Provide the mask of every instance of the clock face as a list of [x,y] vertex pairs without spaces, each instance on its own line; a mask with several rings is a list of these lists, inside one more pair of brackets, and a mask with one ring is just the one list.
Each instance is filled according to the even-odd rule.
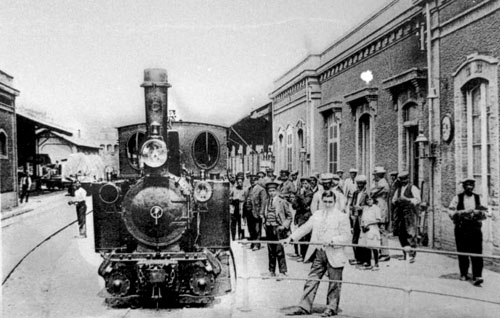
[[449,115],[445,115],[442,120],[441,125],[441,133],[443,141],[448,142],[450,142],[453,136],[453,127],[452,123],[451,118]]

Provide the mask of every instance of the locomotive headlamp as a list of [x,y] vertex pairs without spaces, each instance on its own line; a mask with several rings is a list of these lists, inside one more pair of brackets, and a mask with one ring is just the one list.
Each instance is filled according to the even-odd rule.
[[194,197],[196,201],[202,203],[206,202],[212,197],[213,191],[212,187],[209,182],[205,181],[201,181],[196,184],[194,190]]
[[160,135],[160,125],[157,121],[153,121],[151,124],[150,129],[152,138],[153,137],[159,137]]
[[152,139],[145,142],[141,150],[141,158],[144,163],[148,166],[152,168],[157,168],[163,165],[167,160],[167,147],[164,141],[159,139]]

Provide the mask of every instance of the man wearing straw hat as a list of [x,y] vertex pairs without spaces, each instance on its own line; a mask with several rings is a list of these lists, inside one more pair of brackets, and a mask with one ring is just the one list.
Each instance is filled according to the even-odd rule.
[[[386,172],[384,168],[379,166],[380,167],[375,167],[373,174],[374,178],[374,181],[370,190],[370,196],[373,198],[380,210],[381,221],[379,226],[380,231],[381,243],[380,241],[381,247],[388,246],[388,236],[387,227],[389,222],[388,213],[388,206],[387,202],[388,196],[390,189],[389,185],[385,177]],[[380,251],[380,255],[379,260],[383,262],[383,261],[387,261],[390,259],[389,252],[387,249],[382,248]]]
[[[487,217],[491,217],[491,213],[482,204],[480,195],[474,193],[475,179],[471,177],[461,180],[464,191],[453,198],[450,204],[448,213],[455,225],[454,233],[458,252],[482,254],[482,233],[481,229],[483,220]],[[472,284],[480,287],[483,282],[482,274],[483,264],[483,257],[470,257],[470,261],[472,266]],[[460,281],[467,281],[469,278],[468,274],[469,262],[469,256],[460,256],[459,254],[458,258],[460,273]]]
[[311,209],[310,207],[311,213],[315,214],[314,213],[315,211],[320,210],[324,208],[323,203],[321,198],[324,191],[330,190],[332,188],[334,175],[331,173],[324,173],[320,175],[320,180],[323,187],[323,191],[321,189],[314,193],[311,204]]

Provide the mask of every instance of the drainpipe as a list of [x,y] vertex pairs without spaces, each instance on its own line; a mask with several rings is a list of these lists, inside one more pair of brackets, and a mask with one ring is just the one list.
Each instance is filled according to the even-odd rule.
[[312,96],[311,92],[312,86],[310,86],[310,83],[308,78],[307,83],[307,105],[309,113],[309,118],[310,124],[309,122],[310,134],[309,138],[310,162],[310,173],[312,173],[316,170],[315,157],[315,127],[314,108],[312,104]]
[[[429,142],[429,148],[435,140],[433,126],[433,117],[432,113],[434,109],[434,100],[437,96],[434,88],[433,77],[432,49],[431,17],[429,0],[425,4],[426,26],[427,66],[428,90],[427,94],[428,104],[428,120]],[[430,168],[429,170],[430,174],[429,179],[429,206],[431,217],[427,219],[431,221],[430,227],[428,226],[430,233],[429,233],[431,245],[434,249],[435,217],[434,186],[434,159],[429,159]]]

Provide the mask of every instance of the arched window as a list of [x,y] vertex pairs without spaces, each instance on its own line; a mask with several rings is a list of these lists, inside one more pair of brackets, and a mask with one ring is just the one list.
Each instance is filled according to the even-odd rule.
[[339,126],[335,118],[334,112],[328,116],[327,120],[328,136],[328,171],[332,173],[336,173],[338,169],[339,159]]
[[[475,192],[481,194],[483,204],[496,205],[500,180],[499,164],[500,142],[498,130],[494,124],[498,121],[499,108],[498,79],[498,59],[493,57],[475,53],[468,56],[466,61],[458,67],[453,75],[454,79],[453,87],[455,100],[454,115],[454,126],[455,138],[447,141],[455,144],[456,179],[457,181],[470,176],[476,180]],[[457,183],[457,191],[461,191],[461,186]]]
[[289,172],[293,171],[292,170],[293,164],[293,137],[292,130],[290,127],[287,131],[287,135],[286,152],[286,167]]
[[105,146],[104,144],[100,144],[99,154],[102,155],[103,155],[105,150]]
[[106,149],[108,153],[112,151],[112,145],[110,144],[108,144],[106,148]]
[[6,158],[8,157],[8,153],[7,135],[3,129],[1,129],[0,132],[0,157],[2,158]]
[[415,185],[419,186],[419,165],[418,161],[419,156],[417,144],[415,142],[419,132],[418,127],[419,118],[421,118],[420,111],[417,104],[414,102],[409,102],[402,107],[403,125],[404,128],[403,133],[403,155],[404,165],[410,174],[410,179]]
[[118,145],[116,144],[115,143],[113,151],[114,153],[118,152]]
[[485,186],[487,191],[480,192],[491,195],[492,188],[491,181],[491,136],[492,132],[489,128],[489,122],[488,118],[492,115],[488,111],[487,107],[488,103],[488,90],[489,86],[487,81],[483,79],[473,79],[465,84],[462,88],[464,103],[465,125],[466,131],[463,135],[466,144],[465,148],[469,158],[468,163],[469,175],[473,175],[476,180],[476,188],[481,190]]
[[285,155],[284,138],[283,134],[281,133],[280,132],[278,139],[279,144],[278,147],[278,152],[279,156],[278,165],[280,166],[284,165],[285,159],[284,160]]
[[371,116],[367,113],[362,115],[359,119],[359,129],[358,142],[359,149],[358,149],[360,156],[360,162],[359,162],[361,169],[362,173],[368,176],[371,175],[371,159],[372,153],[371,148],[372,150],[371,139]]
[[209,132],[201,132],[194,141],[192,147],[192,153],[195,164],[200,168],[205,169],[209,169],[213,168],[218,161],[219,157],[219,142],[213,134]]

